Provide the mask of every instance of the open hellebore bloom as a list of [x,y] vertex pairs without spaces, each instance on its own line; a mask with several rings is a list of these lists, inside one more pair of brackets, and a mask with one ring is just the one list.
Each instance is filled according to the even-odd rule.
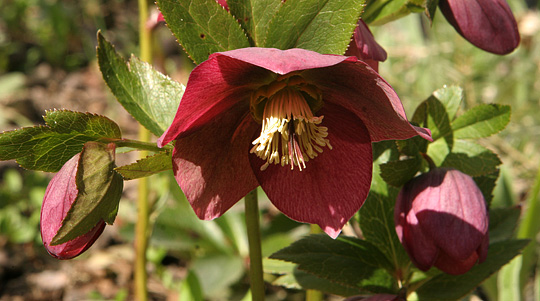
[[510,8],[505,0],[439,0],[439,7],[447,20],[456,30],[460,35],[479,48],[492,53],[503,55],[512,52],[519,44],[520,38],[516,21]]
[[488,216],[483,195],[471,177],[455,169],[446,169],[440,168],[417,177],[405,184],[399,193],[395,207],[395,217],[396,231],[400,240],[408,253],[413,263],[420,269],[425,271],[434,266],[447,273],[457,275],[465,273],[477,263],[486,260],[489,241],[488,234]]
[[365,62],[376,71],[378,71],[378,66],[379,62],[384,62],[387,58],[387,54],[385,50],[376,42],[373,36],[366,23],[361,19],[360,19],[354,31],[353,36],[345,55],[350,56],[355,56]]
[[46,190],[41,210],[41,219],[40,224],[42,240],[47,251],[53,256],[59,259],[70,259],[79,255],[88,249],[102,233],[105,227],[105,223],[103,220],[87,233],[63,244],[55,245],[49,245],[61,226],[64,219],[77,196],[76,176],[80,155],[79,153],[66,162],[59,172],[53,178],[50,182]]
[[260,185],[274,205],[286,215],[297,221],[317,224],[332,237],[336,237],[343,226],[362,205],[370,188],[372,169],[371,142],[387,139],[404,139],[417,135],[430,139],[430,131],[412,126],[407,120],[401,103],[394,91],[377,73],[355,57],[325,55],[301,49],[282,50],[266,48],[244,48],[215,54],[192,71],[184,94],[172,124],[157,142],[160,147],[176,139],[173,155],[173,169],[176,179],[199,218],[209,220],[220,216],[250,191]]

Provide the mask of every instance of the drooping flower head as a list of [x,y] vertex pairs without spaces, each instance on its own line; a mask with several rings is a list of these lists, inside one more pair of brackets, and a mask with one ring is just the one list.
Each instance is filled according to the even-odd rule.
[[471,177],[457,170],[440,168],[433,170],[414,179],[405,184],[398,196],[395,207],[395,217],[396,231],[400,240],[408,253],[413,263],[420,269],[425,271],[434,266],[447,273],[456,275],[465,273],[477,263],[486,260],[489,241],[488,232],[488,226],[489,220],[483,195]]
[[387,139],[405,139],[417,135],[430,139],[430,131],[412,126],[407,120],[401,102],[389,84],[363,62],[354,57],[327,55],[300,49],[281,50],[266,48],[246,48],[213,54],[192,71],[184,94],[172,124],[157,142],[160,147],[176,139],[173,155],[173,169],[176,179],[199,218],[209,220],[220,216],[250,191],[260,185],[274,205],[293,220],[317,224],[332,237],[336,237],[343,226],[362,205],[370,188],[372,169],[371,142]]
[[345,55],[350,56],[355,56],[360,59],[367,63],[376,71],[378,71],[378,66],[379,62],[384,62],[387,58],[387,54],[385,50],[376,41],[374,37],[366,23],[361,19],[360,19],[354,31],[353,36]]
[[439,6],[444,16],[460,35],[479,48],[492,53],[504,55],[510,53],[519,45],[520,39],[517,23],[510,8],[505,0],[439,0]]
[[81,254],[89,248],[103,232],[106,223],[102,220],[97,224],[87,233],[63,244],[55,245],[49,245],[61,226],[63,221],[71,207],[77,196],[78,190],[76,184],[76,176],[80,155],[79,153],[66,162],[60,170],[49,183],[47,187],[42,205],[40,223],[41,235],[44,246],[51,255],[59,259],[71,259]]

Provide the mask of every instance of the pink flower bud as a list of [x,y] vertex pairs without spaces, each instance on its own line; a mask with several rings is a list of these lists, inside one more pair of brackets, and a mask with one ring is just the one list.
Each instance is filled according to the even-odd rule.
[[457,170],[441,168],[433,170],[415,178],[404,185],[397,198],[394,214],[397,234],[413,263],[420,269],[425,271],[434,266],[447,273],[456,275],[465,273],[477,263],[486,260],[489,241],[488,234],[488,225],[489,221],[483,195],[471,177]]
[[41,220],[40,224],[42,240],[47,251],[53,256],[59,259],[70,259],[79,255],[88,249],[102,233],[106,223],[102,220],[91,230],[87,233],[72,240],[62,244],[51,246],[50,244],[53,238],[62,225],[63,220],[66,216],[77,196],[76,176],[80,153],[79,153],[66,162],[57,174],[53,178],[50,182],[46,190],[41,210]]
[[439,0],[439,6],[443,14],[450,24],[455,28],[457,32],[474,45],[486,51],[497,54],[507,54],[511,52],[519,45],[520,39],[517,23],[510,8],[505,0]]
[[350,56],[355,56],[365,62],[376,71],[378,71],[378,66],[379,62],[384,62],[387,58],[387,54],[385,50],[376,42],[374,37],[366,24],[361,18],[358,22],[353,34],[353,37],[345,54],[345,55]]

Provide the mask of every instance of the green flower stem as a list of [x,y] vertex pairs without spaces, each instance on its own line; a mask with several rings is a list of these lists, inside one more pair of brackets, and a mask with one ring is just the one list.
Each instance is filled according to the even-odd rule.
[[263,301],[265,297],[265,289],[263,277],[263,270],[262,259],[261,242],[258,205],[257,188],[245,195],[245,216],[247,231],[249,248],[250,266],[249,273],[250,277],[252,300],[257,301]]
[[[147,274],[146,267],[147,261],[146,254],[148,246],[149,230],[149,224],[150,206],[148,196],[149,195],[148,178],[145,177],[138,180],[138,197],[137,201],[138,211],[138,215],[135,232],[135,269],[134,273],[135,299],[139,301],[144,301],[148,300],[147,280]],[[152,61],[151,38],[151,31],[147,28],[146,23],[149,15],[148,10],[148,0],[138,0],[139,16],[140,59],[149,63]],[[141,125],[139,125],[139,135],[140,145],[147,145],[150,140],[150,132]],[[148,156],[148,151],[144,150],[140,152],[140,158],[144,158]]]
[[[322,301],[323,299],[323,295],[321,291],[315,290],[311,290],[311,289],[306,291],[306,301]],[[311,224],[310,227],[310,233],[313,234],[318,234],[323,233],[322,229],[317,225],[315,224]]]
[[[167,150],[172,149],[172,145],[167,145],[162,148],[157,147],[156,143],[154,143],[143,141],[127,139],[103,139],[99,142],[108,143],[115,143],[117,147],[126,147],[135,148],[135,149],[148,151],[155,152],[160,152],[164,150]],[[143,137],[141,138],[145,139],[147,138]],[[148,131],[144,129],[147,133]]]

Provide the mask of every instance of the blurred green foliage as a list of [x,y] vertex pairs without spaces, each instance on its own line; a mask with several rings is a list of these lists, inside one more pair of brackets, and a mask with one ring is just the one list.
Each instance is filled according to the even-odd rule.
[[135,30],[128,24],[135,24],[129,21],[135,14],[118,15],[119,13],[126,12],[125,7],[129,6],[136,7],[130,0],[115,0],[111,1],[93,0],[82,1],[66,0],[0,0],[0,73],[14,71],[30,72],[41,61],[70,71],[87,64],[95,59],[95,34],[98,29],[115,28],[122,31],[124,35],[121,41],[128,41],[131,37],[131,43],[136,43],[136,38]]
[[46,174],[27,171],[22,171],[18,169],[8,169],[1,176],[2,182],[0,185],[0,236],[4,236],[10,243],[20,243],[35,242],[41,244],[41,240],[39,230],[40,210],[41,204],[49,178]]

